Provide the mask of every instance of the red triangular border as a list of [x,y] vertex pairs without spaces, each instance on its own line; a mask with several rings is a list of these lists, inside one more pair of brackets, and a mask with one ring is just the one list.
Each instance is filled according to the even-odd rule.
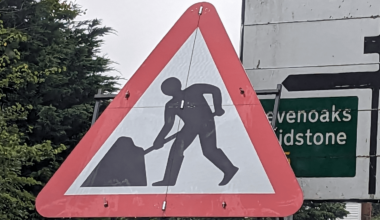
[[[39,213],[46,217],[152,217],[156,216],[215,217],[284,216],[291,215],[299,209],[303,202],[302,192],[272,129],[267,119],[262,107],[238,58],[219,17],[214,6],[208,3],[198,3],[191,6],[176,23],[145,61],[83,138],[36,198],[36,206]],[[216,65],[248,133],[274,189],[275,194],[173,194],[135,195],[91,195],[65,196],[64,194],[84,168],[129,111],[135,104],[149,86],[197,27],[200,29]],[[166,210],[162,212],[162,204],[166,197],[167,204]],[[124,96],[128,90],[132,93],[128,100]],[[240,94],[239,88],[244,88],[245,96]],[[200,18],[198,13],[201,5],[203,8]],[[223,202],[227,204],[226,208],[221,207]],[[109,207],[103,206],[106,201]]]

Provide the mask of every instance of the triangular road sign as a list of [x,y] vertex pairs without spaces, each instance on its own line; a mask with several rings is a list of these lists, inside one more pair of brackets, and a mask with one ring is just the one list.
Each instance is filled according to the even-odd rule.
[[36,202],[37,211],[45,217],[103,217],[206,216],[211,217],[286,216],[295,213],[303,202],[302,192],[256,95],[237,56],[218,15],[214,7],[208,3],[198,3],[188,9],[150,55],[107,108],[50,180],[38,196]]

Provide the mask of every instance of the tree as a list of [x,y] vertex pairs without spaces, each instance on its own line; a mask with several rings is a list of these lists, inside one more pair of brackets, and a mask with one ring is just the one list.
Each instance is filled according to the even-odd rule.
[[[25,219],[28,215],[29,211],[34,209],[34,196],[23,188],[26,186],[40,185],[40,182],[31,177],[25,177],[21,175],[22,166],[30,166],[36,162],[40,162],[46,159],[52,159],[56,153],[59,153],[64,147],[62,146],[53,151],[49,141],[31,146],[26,145],[22,140],[24,134],[19,131],[16,122],[25,119],[29,110],[32,109],[30,105],[24,106],[18,102],[11,104],[4,102],[7,96],[6,91],[14,91],[21,90],[29,83],[40,83],[39,77],[41,73],[31,71],[26,64],[20,61],[21,53],[18,51],[19,43],[27,41],[27,37],[15,29],[5,28],[0,20],[0,50],[2,55],[0,59],[0,102],[1,106],[0,113],[0,184],[0,219]],[[45,70],[46,74],[52,70]]]
[[82,13],[76,5],[58,0],[42,0],[38,2],[34,0],[6,0],[7,8],[19,9],[19,11],[3,16],[9,27],[15,26],[19,29],[25,31],[31,40],[21,45],[22,49],[28,52],[22,58],[30,67],[34,71],[40,71],[47,68],[55,68],[59,73],[44,76],[44,83],[30,86],[27,91],[23,91],[13,97],[10,101],[21,100],[35,107],[28,117],[28,125],[33,126],[33,134],[29,136],[30,143],[38,143],[45,139],[52,140],[53,145],[63,143],[71,147],[75,146],[83,134],[89,127],[94,101],[93,97],[99,88],[109,92],[116,91],[114,78],[100,74],[110,70],[109,65],[112,61],[98,55],[99,49],[102,42],[101,37],[112,32],[110,27],[100,27],[101,23],[97,20],[74,22],[74,19]]
[[332,220],[345,217],[349,212],[345,210],[345,203],[327,202],[320,203],[312,202],[304,202],[303,206],[301,208],[294,216],[294,220],[307,220],[311,219],[316,220],[328,220],[328,219]]
[[[94,103],[94,96],[99,88],[107,92],[116,91],[115,84],[115,78],[103,75],[103,73],[109,71],[111,62],[108,58],[99,55],[103,35],[113,33],[111,28],[101,26],[100,20],[94,20],[79,22],[74,21],[82,12],[78,6],[69,2],[57,0],[2,0],[0,4],[0,15],[6,29],[17,31],[28,39],[17,42],[18,52],[18,60],[32,73],[31,80],[25,80],[25,84],[17,89],[11,87],[2,89],[5,95],[1,100],[4,106],[28,106],[28,109],[21,118],[17,117],[13,122],[18,128],[20,143],[25,143],[30,146],[39,146],[48,140],[52,148],[50,152],[57,152],[56,156],[46,160],[39,160],[32,163],[21,164],[21,177],[32,178],[45,184],[51,176],[75,146],[90,126]],[[32,184],[23,186],[30,195],[36,195],[41,189],[41,185]],[[40,218],[33,210],[27,218]],[[14,50],[8,50],[9,56],[14,56]],[[61,153],[62,145],[68,149]],[[23,71],[20,75],[26,75]]]
[[380,220],[380,203],[372,203],[372,214],[371,212],[372,218],[374,220]]

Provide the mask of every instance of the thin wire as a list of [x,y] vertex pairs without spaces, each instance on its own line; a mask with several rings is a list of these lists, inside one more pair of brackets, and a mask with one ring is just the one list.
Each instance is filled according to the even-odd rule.
[[[190,61],[187,76],[185,86],[186,89],[187,85],[190,73],[192,62],[192,60],[194,52],[196,41],[197,36],[199,29],[199,25],[201,14],[199,14],[199,17],[196,29],[195,37],[194,38],[193,45],[191,53]],[[167,186],[166,193],[165,192],[165,197],[164,201],[168,200],[167,199],[169,186]],[[179,132],[181,123],[181,119],[178,124],[177,131],[178,132]],[[171,175],[171,172],[173,164],[172,164],[169,171],[169,179]],[[163,210],[162,216],[163,216],[165,211]],[[174,147],[173,145],[172,147]],[[185,97],[184,98],[185,100]]]

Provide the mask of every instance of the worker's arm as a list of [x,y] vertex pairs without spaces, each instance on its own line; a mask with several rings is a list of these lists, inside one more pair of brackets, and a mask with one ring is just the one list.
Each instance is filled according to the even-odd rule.
[[197,90],[202,92],[204,94],[212,94],[213,98],[213,102],[215,110],[214,114],[218,116],[219,116],[223,115],[225,111],[223,110],[222,105],[222,98],[220,89],[218,87],[208,84],[197,84],[194,86],[198,87]]
[[156,148],[154,149],[159,149],[163,147],[165,143],[165,138],[168,134],[172,128],[174,124],[175,119],[175,115],[172,109],[171,109],[166,106],[165,109],[164,121],[165,121],[164,125],[156,138],[153,145]]

